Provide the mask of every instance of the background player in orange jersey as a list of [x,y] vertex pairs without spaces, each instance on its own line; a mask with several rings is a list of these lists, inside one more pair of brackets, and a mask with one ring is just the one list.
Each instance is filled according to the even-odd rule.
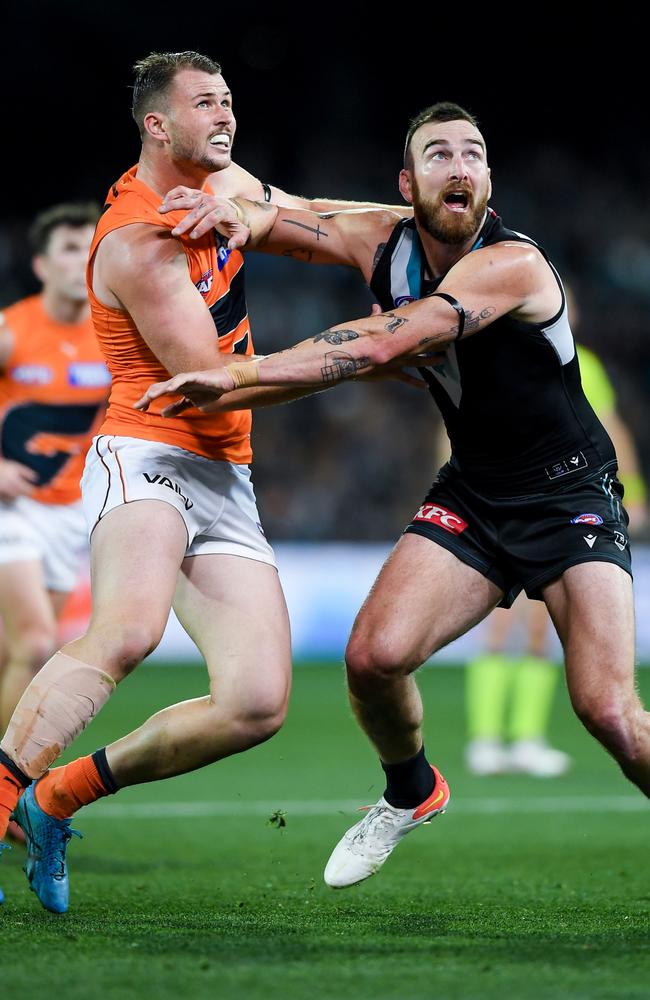
[[0,613],[4,627],[4,660],[0,668],[0,727],[3,732],[18,700],[32,675],[56,648],[56,620],[76,582],[81,554],[87,549],[87,532],[81,506],[79,481],[86,451],[105,408],[109,377],[94,335],[85,284],[85,264],[99,209],[95,204],[75,203],[55,206],[37,217],[30,232],[34,270],[43,286],[41,292],[10,305],[0,316]]
[[[135,410],[134,404],[151,382],[189,368],[208,368],[253,355],[243,287],[243,258],[209,233],[200,240],[171,237],[181,212],[159,213],[161,198],[176,185],[203,189],[211,175],[229,166],[235,125],[231,96],[217,64],[195,53],[152,55],[136,66],[133,112],[143,140],[140,162],[113,185],[91,246],[87,277],[94,325],[113,380],[107,415],[88,455],[82,486],[85,513],[91,527],[93,613],[88,633],[53,656],[27,688],[0,743],[0,836],[24,788],[45,771],[100,709],[119,682],[159,643],[171,605],[207,661],[211,694],[165,709],[113,745],[49,773],[21,797],[16,814],[29,840],[28,878],[44,905],[55,912],[68,908],[68,890],[63,851],[70,837],[69,818],[78,807],[124,786],[180,774],[253,746],[274,735],[285,717],[290,685],[290,643],[287,613],[271,549],[261,529],[250,479],[250,410],[214,417],[196,412],[171,421]],[[271,390],[268,398],[277,401],[303,395],[303,389]]]

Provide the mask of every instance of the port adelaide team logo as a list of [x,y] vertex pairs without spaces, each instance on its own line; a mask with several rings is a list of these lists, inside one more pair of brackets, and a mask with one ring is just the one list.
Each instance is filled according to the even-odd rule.
[[603,519],[598,514],[592,513],[584,513],[578,515],[571,519],[570,523],[575,524],[599,525],[603,524]]

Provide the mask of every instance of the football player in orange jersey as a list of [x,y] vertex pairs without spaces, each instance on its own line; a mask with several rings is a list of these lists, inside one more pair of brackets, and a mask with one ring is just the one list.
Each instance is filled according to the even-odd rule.
[[[88,633],[53,656],[26,690],[0,743],[0,837],[13,808],[29,839],[28,880],[46,908],[60,913],[69,906],[65,848],[71,834],[69,818],[80,806],[129,785],[181,774],[253,746],[273,736],[285,717],[290,686],[290,643],[287,613],[272,550],[261,529],[250,479],[250,410],[225,415],[217,419],[196,412],[173,421],[134,410],[134,404],[151,382],[189,368],[204,368],[254,357],[243,291],[243,257],[209,234],[200,241],[171,234],[183,214],[158,212],[164,193],[179,185],[208,191],[209,178],[230,166],[235,123],[231,96],[217,64],[198,53],[152,54],[136,65],[133,112],[143,140],[140,162],[113,185],[91,246],[87,278],[95,328],[113,380],[107,416],[89,453],[82,485],[85,512],[91,528],[93,614]],[[205,657],[210,679],[210,695],[167,708],[113,745],[40,777],[101,708],[118,683],[158,644],[173,602],[178,617]],[[302,389],[270,390],[269,400],[291,399],[304,394]]]
[[109,377],[98,347],[91,320],[85,282],[85,266],[99,207],[88,202],[57,205],[36,217],[30,232],[35,273],[42,283],[41,292],[13,304],[0,313],[0,613],[4,627],[4,660],[0,668],[0,727],[3,732],[17,702],[31,678],[56,648],[56,621],[77,579],[81,554],[87,550],[87,531],[81,505],[79,481],[87,448],[105,406]]

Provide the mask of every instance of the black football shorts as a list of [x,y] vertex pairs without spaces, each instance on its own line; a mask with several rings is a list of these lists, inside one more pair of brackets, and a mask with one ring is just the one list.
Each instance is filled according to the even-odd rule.
[[420,534],[444,547],[497,585],[505,594],[500,606],[510,607],[522,588],[531,599],[541,599],[541,588],[558,577],[571,566],[591,561],[609,562],[618,565],[631,575],[631,560],[627,527],[628,517],[622,505],[623,487],[611,470],[601,470],[587,480],[553,493],[504,499],[484,496],[469,487],[457,470],[445,465],[405,532]]

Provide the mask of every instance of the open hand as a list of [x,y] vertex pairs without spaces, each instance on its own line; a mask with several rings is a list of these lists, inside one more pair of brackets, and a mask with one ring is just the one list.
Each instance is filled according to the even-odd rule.
[[248,241],[252,233],[232,201],[218,197],[207,192],[180,185],[167,192],[158,210],[162,214],[174,211],[187,211],[186,216],[172,229],[172,235],[179,236],[189,233],[190,239],[197,239],[214,229],[229,240],[227,246],[231,249],[242,248]]
[[37,481],[37,473],[29,467],[17,462],[8,459],[0,461],[0,500],[10,500],[30,494]]
[[216,402],[224,393],[233,389],[235,385],[232,378],[223,367],[213,370],[181,373],[166,381],[152,384],[142,397],[134,404],[134,408],[146,412],[152,401],[163,396],[175,396],[182,395],[181,399],[167,405],[160,413],[165,417],[176,416],[188,409],[194,407],[201,409],[209,404]]

